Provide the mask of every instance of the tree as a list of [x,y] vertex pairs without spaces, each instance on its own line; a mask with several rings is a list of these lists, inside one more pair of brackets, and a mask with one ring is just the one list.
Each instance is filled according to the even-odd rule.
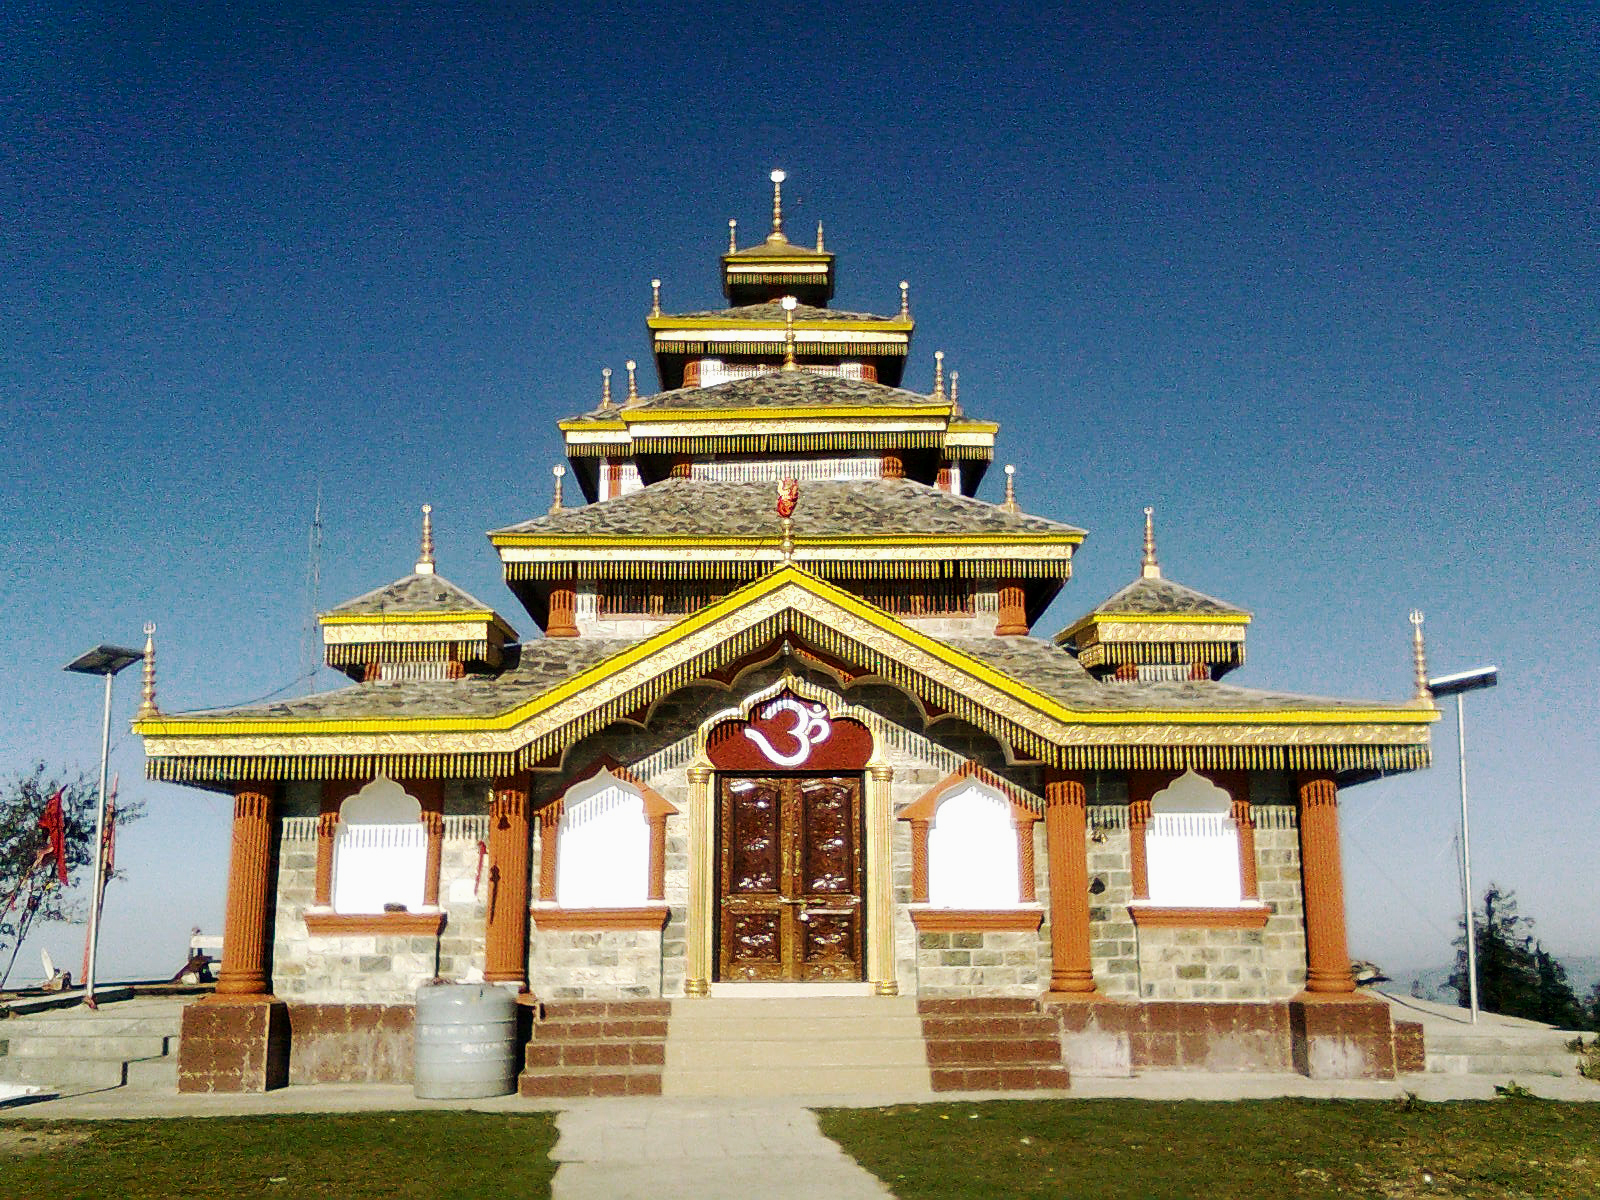
[[[1544,1022],[1566,1029],[1583,1023],[1583,1009],[1568,980],[1564,967],[1533,938],[1533,920],[1519,915],[1514,894],[1492,882],[1485,893],[1483,907],[1475,918],[1475,940],[1479,1004],[1483,1011]],[[1453,941],[1458,950],[1455,968],[1447,985],[1457,990],[1460,1005],[1469,1006],[1465,931]]]
[[[72,921],[84,918],[88,902],[72,893],[75,885],[92,873],[93,848],[97,787],[82,772],[74,776],[55,776],[41,761],[29,771],[0,785],[0,905],[5,907],[0,916],[0,987],[8,977],[20,949],[35,921]],[[51,846],[51,833],[40,824],[50,800],[59,792],[61,799],[63,856],[68,883],[62,885]],[[141,815],[142,805],[119,804],[114,818],[118,827]]]

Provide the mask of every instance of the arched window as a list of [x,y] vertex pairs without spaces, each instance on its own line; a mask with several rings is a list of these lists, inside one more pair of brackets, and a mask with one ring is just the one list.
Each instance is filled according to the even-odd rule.
[[1231,813],[1232,801],[1227,791],[1190,770],[1150,799],[1150,821],[1145,833],[1149,898],[1151,905],[1178,907],[1236,907],[1242,905],[1239,834]]
[[566,795],[557,838],[555,896],[558,907],[571,909],[640,907],[646,905],[649,884],[651,831],[641,790],[603,770],[574,788]]
[[1014,908],[1020,904],[1018,837],[1010,800],[996,789],[973,779],[959,783],[938,798],[927,834],[928,902],[935,907],[970,909]]
[[421,821],[421,803],[393,781],[381,775],[342,803],[334,846],[332,903],[336,912],[358,914],[383,913],[387,906],[401,906],[414,913],[423,907],[426,831]]

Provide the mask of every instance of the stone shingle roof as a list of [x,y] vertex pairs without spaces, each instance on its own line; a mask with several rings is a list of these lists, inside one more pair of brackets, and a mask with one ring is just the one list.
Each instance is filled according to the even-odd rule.
[[1143,615],[1181,614],[1186,615],[1248,615],[1245,610],[1165,578],[1139,578],[1094,609],[1094,615],[1136,614]]
[[1074,709],[1093,711],[1210,711],[1214,712],[1394,708],[1395,702],[1310,696],[1241,687],[1216,681],[1100,682],[1093,678],[1070,652],[1034,637],[947,638],[948,645],[984,662],[1012,678]]
[[[792,521],[795,538],[912,535],[1036,534],[1083,535],[1083,531],[1067,524],[1025,514],[1011,513],[998,506],[906,479],[804,482]],[[668,479],[641,490],[580,508],[567,509],[495,531],[499,534],[534,534],[615,537],[778,537],[781,533],[774,483]]]
[[627,640],[574,638],[540,639],[523,644],[514,654],[513,664],[499,676],[471,676],[455,680],[409,680],[363,683],[333,691],[259,704],[184,713],[180,716],[212,719],[239,718],[292,720],[391,717],[477,717],[494,715],[547,691],[633,643]]
[[[664,314],[662,320],[685,319],[701,320],[720,319],[747,321],[785,322],[786,312],[780,301],[769,301],[761,303],[739,306],[718,310],[708,310],[675,314]],[[802,304],[797,304],[794,310],[794,320],[797,325],[808,322],[898,322],[902,318],[875,314],[843,311]]]
[[[705,387],[689,387],[643,396],[625,411],[697,410],[828,407],[923,406],[939,411],[949,407],[948,400],[874,382],[819,375],[803,370],[779,371]],[[595,409],[576,419],[618,420],[624,412],[623,408]]]
[[415,573],[342,603],[327,611],[324,616],[340,616],[448,613],[484,613],[492,611],[490,607],[440,575]]

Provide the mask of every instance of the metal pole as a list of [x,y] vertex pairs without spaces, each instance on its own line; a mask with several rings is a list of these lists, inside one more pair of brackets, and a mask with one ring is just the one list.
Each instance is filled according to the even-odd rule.
[[107,671],[105,675],[105,690],[101,764],[93,861],[93,878],[88,937],[88,965],[84,982],[84,1004],[92,1009],[96,1007],[94,996],[100,909],[104,882],[103,870],[104,835],[106,816],[109,734],[114,673]]
[[1478,1022],[1479,1005],[1469,836],[1464,721],[1464,693],[1457,691],[1458,739],[1458,755],[1461,813],[1461,850],[1463,877],[1466,941],[1466,955],[1470,1018],[1473,1025]]

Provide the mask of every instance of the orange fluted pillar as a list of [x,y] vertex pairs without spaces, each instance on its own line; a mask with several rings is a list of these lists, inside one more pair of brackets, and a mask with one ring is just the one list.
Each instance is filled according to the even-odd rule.
[[486,925],[485,980],[492,983],[514,983],[526,988],[528,922],[529,918],[529,784],[526,774],[496,782],[490,807],[489,858],[489,898]]
[[271,896],[272,852],[275,798],[271,785],[250,783],[240,785],[235,793],[222,966],[216,988],[216,995],[249,996],[266,994],[270,991],[266,967],[267,953],[268,905]]
[[1001,636],[1022,636],[1028,633],[1024,590],[1019,583],[1008,581],[999,587],[997,600],[998,616],[995,634]]
[[407,787],[419,800],[421,809],[420,818],[425,830],[425,852],[423,906],[437,908],[439,903],[444,821],[443,810],[443,783],[437,779],[410,782]]
[[1091,967],[1087,851],[1087,792],[1082,775],[1052,772],[1045,783],[1046,831],[1049,872],[1052,965],[1050,993],[1066,995],[1091,995],[1096,990]]
[[1299,777],[1299,825],[1308,974],[1306,990],[1315,993],[1348,993],[1354,991],[1347,944],[1339,835],[1336,781],[1329,775],[1306,773]]

